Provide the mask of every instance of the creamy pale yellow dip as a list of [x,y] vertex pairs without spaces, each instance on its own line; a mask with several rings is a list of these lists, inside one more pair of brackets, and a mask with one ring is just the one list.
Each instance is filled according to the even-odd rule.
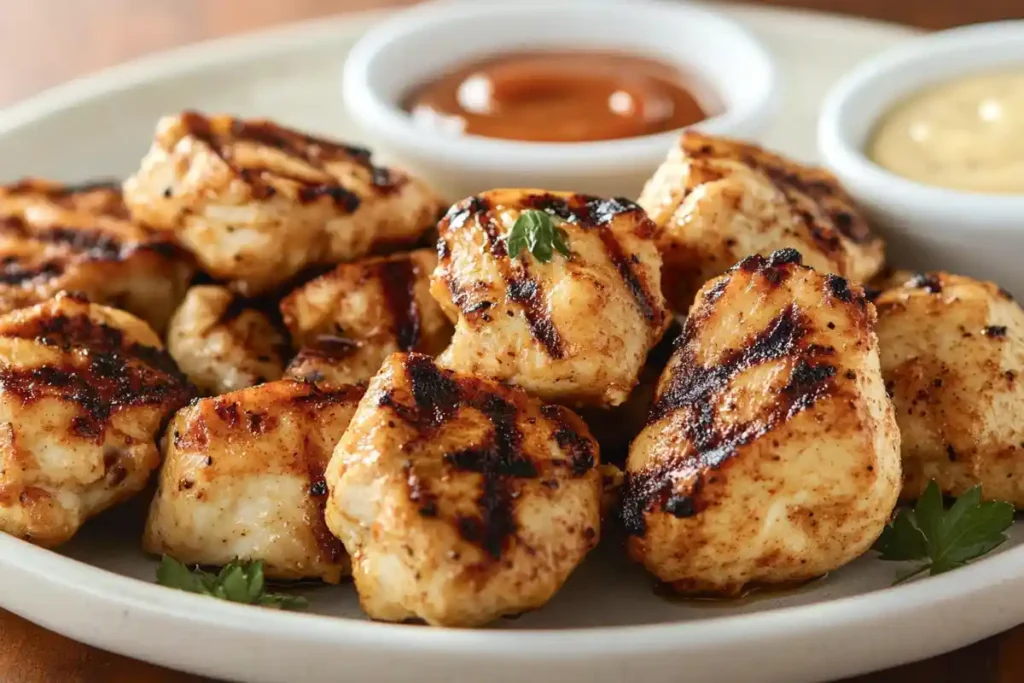
[[872,135],[867,152],[875,162],[894,173],[925,184],[983,193],[1024,194],[1024,67],[1018,69],[965,77],[923,90],[897,105],[884,116]]

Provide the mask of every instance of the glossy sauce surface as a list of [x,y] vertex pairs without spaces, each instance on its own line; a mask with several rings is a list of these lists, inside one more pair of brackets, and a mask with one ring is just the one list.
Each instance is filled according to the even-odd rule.
[[1018,69],[974,75],[953,80],[927,89],[898,104],[885,115],[875,130],[867,150],[870,157],[883,167],[902,176],[930,185],[983,193],[1024,194],[1024,66]]
[[719,112],[720,108],[707,88],[675,67],[651,59],[619,53],[574,51],[556,52],[511,53],[468,65],[415,89],[404,105],[419,125],[449,135],[471,134],[487,137],[542,142],[584,142],[634,137],[667,131],[693,124]]

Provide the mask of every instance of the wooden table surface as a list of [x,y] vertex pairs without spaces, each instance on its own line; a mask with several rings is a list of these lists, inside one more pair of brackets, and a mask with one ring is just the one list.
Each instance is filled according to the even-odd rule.
[[[359,9],[408,4],[411,0],[149,0],[0,0],[0,106],[77,76],[143,54],[199,40],[244,32],[280,23]],[[100,651],[65,639],[0,610],[0,679],[6,683],[122,683],[145,681],[153,683],[195,683],[200,679]],[[1007,683],[1024,680],[1024,625],[1014,630],[944,656],[856,679],[857,683],[891,683],[911,681],[934,683]],[[876,18],[936,29],[974,22],[1024,17],[1024,0],[759,0],[765,4],[795,6]]]

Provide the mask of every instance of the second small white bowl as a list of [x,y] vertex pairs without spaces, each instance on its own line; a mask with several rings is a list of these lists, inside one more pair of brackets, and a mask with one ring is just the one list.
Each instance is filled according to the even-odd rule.
[[471,61],[513,51],[583,49],[618,51],[652,57],[681,67],[706,83],[724,104],[724,112],[697,125],[702,131],[739,137],[753,137],[763,128],[772,112],[776,89],[775,68],[766,50],[739,25],[717,14],[684,3],[649,0],[521,0],[515,3],[467,2],[429,3],[400,13],[369,31],[350,53],[343,73],[343,95],[347,111],[362,129],[369,144],[421,174],[453,199],[498,186],[582,191],[594,194],[636,196],[646,178],[660,163],[678,135],[677,131],[619,140],[583,143],[543,143],[500,140],[468,135],[452,137],[418,127],[400,105],[411,89]]
[[1024,269],[1004,255],[1019,251],[1024,242],[1024,196],[974,193],[924,185],[892,173],[871,161],[864,151],[874,127],[889,109],[903,99],[928,86],[970,74],[1015,67],[1024,70],[1024,21],[1008,21],[964,27],[913,39],[907,45],[889,50],[860,65],[837,83],[827,95],[819,120],[818,143],[823,162],[833,171],[855,199],[871,215],[887,239],[891,258],[899,265],[920,269],[942,269],[945,263],[961,263],[960,273],[998,282],[1019,297],[1024,297]]

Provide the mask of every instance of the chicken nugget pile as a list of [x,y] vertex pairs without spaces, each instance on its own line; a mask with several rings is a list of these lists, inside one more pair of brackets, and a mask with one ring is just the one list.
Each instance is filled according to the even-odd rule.
[[680,595],[729,597],[760,586],[797,584],[823,575],[859,557],[878,538],[899,499],[915,499],[930,480],[952,496],[981,484],[984,497],[1024,505],[1024,432],[1005,417],[1024,405],[1024,311],[999,286],[943,272],[886,274],[883,244],[832,176],[747,143],[685,132],[636,201],[538,189],[499,188],[446,205],[423,180],[376,162],[369,151],[261,121],[185,112],[162,119],[138,171],[122,183],[70,185],[30,178],[0,188],[0,530],[45,547],[66,542],[91,517],[157,483],[142,542],[145,551],[203,567],[259,559],[269,579],[338,582],[351,575],[365,613],[374,619],[472,627],[541,607],[555,596],[611,524],[625,529],[624,553]]

